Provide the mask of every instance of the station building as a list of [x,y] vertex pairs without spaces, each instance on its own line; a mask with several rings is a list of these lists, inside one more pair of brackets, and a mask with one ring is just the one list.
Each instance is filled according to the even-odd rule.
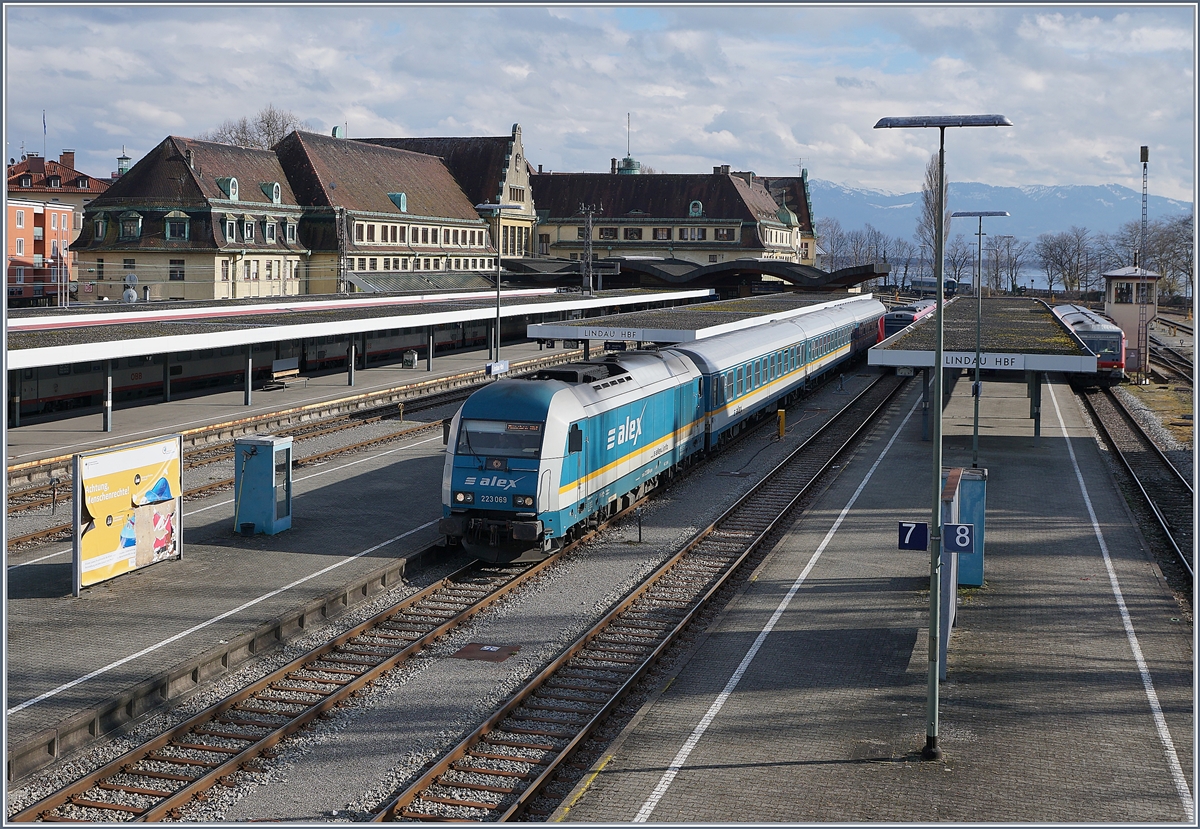
[[[764,179],[751,172],[732,171],[728,165],[714,167],[712,174],[640,174],[640,164],[628,157],[619,164],[614,157],[610,173],[538,173],[531,178],[539,219],[538,254],[576,260],[583,258],[588,237],[586,207],[592,212],[591,248],[593,259],[649,257],[707,265],[745,259],[812,265],[816,251],[805,179]],[[785,200],[778,204],[768,186],[772,181]]]

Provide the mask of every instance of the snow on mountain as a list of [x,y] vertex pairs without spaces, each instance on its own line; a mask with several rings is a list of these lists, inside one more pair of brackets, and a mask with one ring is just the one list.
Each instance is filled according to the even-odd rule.
[[[1114,232],[1127,222],[1141,220],[1141,192],[1119,185],[1025,185],[1001,186],[970,182],[950,182],[947,207],[952,211],[1006,210],[1012,215],[986,220],[985,232],[1010,234],[1030,241],[1041,234],[1063,232],[1074,226],[1085,227],[1094,232]],[[844,230],[861,229],[868,223],[889,235],[911,239],[915,231],[921,203],[921,193],[896,193],[850,186],[811,178],[809,183],[815,220],[830,216],[837,219]],[[1189,214],[1194,209],[1192,204],[1149,194],[1148,215],[1151,220]],[[952,225],[952,234],[968,231],[958,225],[966,220],[960,219]]]

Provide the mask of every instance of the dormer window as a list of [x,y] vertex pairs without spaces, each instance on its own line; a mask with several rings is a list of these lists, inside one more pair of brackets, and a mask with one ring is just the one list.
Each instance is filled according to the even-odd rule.
[[286,232],[286,241],[289,243],[296,243],[296,224],[293,222],[289,222],[285,224]]
[[167,214],[164,223],[164,238],[169,240],[172,239],[189,239],[189,219],[187,215],[181,211],[175,210]]
[[254,229],[254,222],[252,219],[248,219],[243,222],[244,226],[243,229],[245,241],[253,241],[255,236]]
[[264,223],[264,235],[266,241],[272,243],[276,241],[276,222],[269,220]]
[[23,175],[20,179],[20,186],[25,188],[32,187],[32,177],[29,175]]
[[136,238],[140,237],[142,228],[142,215],[132,212],[121,214],[120,221],[120,238],[125,239]]
[[97,217],[94,222],[94,240],[103,240],[107,232],[107,219],[102,217]]
[[89,179],[85,176],[79,178],[76,183],[79,189],[89,189]]
[[389,198],[401,212],[407,212],[407,200],[406,193],[388,193]]
[[47,178],[47,186],[51,188],[61,188],[61,177],[57,175],[53,175],[48,177]]
[[272,204],[281,204],[281,185],[277,182],[266,182],[260,184],[260,187],[266,197],[270,200]]
[[218,177],[215,182],[227,199],[235,201],[239,199],[238,190],[238,183],[236,178],[232,177]]
[[226,219],[225,224],[225,234],[227,243],[236,241],[236,220],[232,219]]
[[689,203],[689,217],[699,217],[703,216],[703,207],[702,202],[695,200]]

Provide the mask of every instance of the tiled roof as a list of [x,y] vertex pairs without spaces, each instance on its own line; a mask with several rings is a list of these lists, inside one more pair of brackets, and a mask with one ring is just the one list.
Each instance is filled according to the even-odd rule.
[[363,142],[435,156],[443,159],[469,199],[475,204],[495,201],[499,195],[500,181],[513,141],[512,136],[492,137],[440,137],[378,138],[360,139]]
[[[81,172],[60,162],[38,156],[31,156],[8,167],[7,182],[8,191],[16,196],[22,193],[34,194],[71,192],[70,193],[97,195],[103,193],[110,187],[109,182]],[[31,179],[31,187],[20,187],[20,177],[25,174],[29,174]],[[46,181],[52,176],[59,176],[61,187],[50,187]],[[88,186],[82,189],[76,185],[80,177],[86,177]]]
[[777,221],[778,208],[768,192],[757,182],[752,185],[741,178],[726,174],[658,174],[634,175],[583,173],[532,174],[531,185],[539,213],[547,213],[551,221],[577,216],[581,203],[598,207],[596,219],[625,220],[643,218],[648,222],[658,219],[687,222],[692,201],[701,201],[705,220],[739,220],[744,222]]
[[273,207],[272,200],[262,188],[263,184],[280,183],[282,206],[297,206],[297,202],[278,159],[273,152],[174,136],[168,136],[112,185],[108,192],[90,205],[90,210],[120,204],[135,204],[151,207],[209,207],[213,201],[227,200],[228,196],[218,183],[218,179],[237,178],[239,193],[238,202],[248,209],[259,211]]
[[[375,144],[297,131],[282,139],[274,150],[289,175],[291,183],[302,203],[315,206],[338,206],[348,210],[415,217],[433,217],[483,222],[441,158]],[[407,211],[403,214],[389,197],[388,193],[405,193]]]
[[762,177],[761,180],[776,202],[789,208],[797,217],[801,229],[808,232],[812,232],[813,228],[809,197],[806,179],[798,176],[789,177]]

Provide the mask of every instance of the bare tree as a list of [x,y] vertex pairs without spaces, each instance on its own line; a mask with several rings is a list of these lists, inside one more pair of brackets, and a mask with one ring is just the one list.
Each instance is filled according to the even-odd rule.
[[[929,246],[930,259],[936,256],[935,248],[936,228],[938,208],[938,182],[939,172],[938,155],[934,153],[927,165],[922,190],[922,205],[915,236],[918,242]],[[947,244],[950,237],[950,229],[951,221],[946,189],[943,182],[943,205],[945,209],[943,242]]]
[[918,247],[905,239],[895,238],[892,242],[892,250],[889,260],[893,264],[892,281],[901,290],[906,288],[908,284],[910,269],[917,265],[916,256]]
[[975,247],[969,244],[962,234],[957,234],[946,248],[946,257],[947,277],[963,282],[963,276],[974,273],[973,268],[975,257]]
[[1031,243],[1025,240],[1019,240],[1011,236],[1000,238],[1000,243],[997,248],[998,265],[1009,286],[1011,292],[1016,292],[1022,269],[1028,260]]
[[1074,260],[1072,253],[1072,240],[1069,232],[1055,234],[1045,233],[1040,235],[1034,247],[1034,254],[1046,278],[1048,291],[1053,292],[1055,285],[1061,283],[1068,291],[1073,284]]
[[210,141],[257,149],[270,149],[284,137],[296,129],[312,129],[311,125],[291,112],[275,108],[273,104],[269,104],[249,119],[245,116],[234,120],[227,120],[214,129],[196,136],[198,140]]
[[824,252],[822,263],[826,271],[833,272],[843,267],[846,253],[846,236],[837,218],[824,217],[817,220],[814,227],[817,243]]

